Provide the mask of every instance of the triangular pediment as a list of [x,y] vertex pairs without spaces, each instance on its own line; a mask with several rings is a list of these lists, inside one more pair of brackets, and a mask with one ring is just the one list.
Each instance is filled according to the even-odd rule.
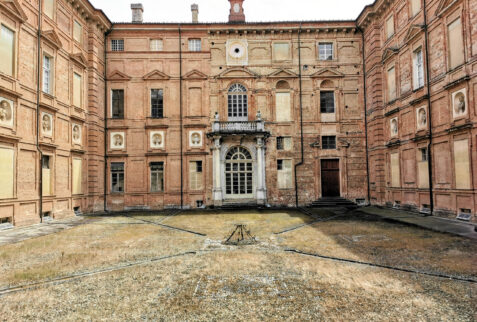
[[18,1],[16,0],[0,0],[0,7],[4,8],[5,10],[15,16],[18,21],[24,22],[28,19],[27,16],[21,7]]
[[238,67],[234,68],[232,68],[228,69],[221,73],[216,77],[220,78],[257,78],[260,76],[259,75],[251,71],[246,68]]
[[331,78],[342,77],[345,75],[338,71],[330,68],[325,68],[321,69],[312,75],[310,76],[313,78]]
[[423,29],[423,26],[419,25],[412,25],[409,29],[404,39],[404,43],[407,43],[413,39],[420,34]]
[[117,70],[115,70],[108,76],[107,80],[129,80],[132,78],[127,75]]
[[438,16],[438,17],[442,15],[455,4],[459,1],[457,0],[441,0],[437,8],[436,12],[436,16]]
[[50,30],[42,32],[42,35],[46,41],[47,41],[51,44],[58,49],[62,47],[62,44],[59,37],[55,31],[53,30]]
[[170,77],[166,74],[158,70],[155,70],[149,73],[144,76],[143,77],[144,80],[168,80]]
[[295,78],[299,76],[289,70],[281,69],[270,74],[268,77],[273,78]]
[[87,67],[87,62],[88,64],[86,57],[81,53],[77,53],[75,54],[71,54],[70,57],[71,59],[85,68]]
[[183,76],[183,79],[194,80],[205,80],[209,77],[200,71],[196,70],[193,70],[187,73]]
[[382,62],[384,62],[391,57],[398,53],[399,50],[397,48],[389,47],[384,50],[382,57]]

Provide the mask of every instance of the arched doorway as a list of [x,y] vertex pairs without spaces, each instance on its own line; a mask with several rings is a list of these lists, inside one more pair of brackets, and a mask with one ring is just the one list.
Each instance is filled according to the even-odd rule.
[[242,147],[233,147],[228,152],[225,159],[225,184],[226,196],[229,198],[253,198],[253,162],[252,157],[249,151]]

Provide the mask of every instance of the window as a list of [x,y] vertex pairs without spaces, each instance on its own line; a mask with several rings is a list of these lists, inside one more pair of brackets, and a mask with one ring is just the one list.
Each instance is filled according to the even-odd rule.
[[319,43],[319,60],[333,60],[333,43]]
[[42,162],[42,194],[43,196],[47,196],[51,195],[51,163],[50,156],[44,155],[43,155],[41,160]]
[[4,148],[0,147],[0,199],[10,198],[14,197],[14,151],[13,149]]
[[151,116],[154,118],[163,118],[163,90],[161,89],[151,89]]
[[164,162],[152,162],[150,163],[151,183],[151,192],[163,192],[164,190]]
[[428,160],[428,149],[426,148],[421,148],[419,149],[420,153],[420,161],[423,162],[427,162]]
[[80,43],[82,43],[82,25],[76,21],[74,21],[74,25],[73,36],[74,40],[75,40]]
[[82,76],[76,73],[73,73],[73,105],[77,107],[82,107]]
[[410,0],[411,10],[411,15],[414,16],[420,11],[421,7],[421,0]]
[[111,163],[111,192],[124,192],[124,163],[122,162],[114,162],[116,163]]
[[424,86],[424,72],[423,59],[422,48],[420,48],[414,52],[414,89],[416,89],[420,88]]
[[248,121],[248,99],[247,92],[246,88],[242,85],[238,84],[235,84],[230,87],[228,94],[228,119],[231,121]]
[[336,136],[322,136],[322,149],[336,149]]
[[292,142],[291,137],[277,137],[277,150],[287,150],[287,151],[291,150],[291,144]]
[[249,151],[241,147],[232,147],[226,155],[225,172],[226,195],[251,195],[253,192],[253,164],[251,155]]
[[0,71],[8,75],[13,76],[14,74],[14,49],[15,33],[11,30],[3,25],[1,25],[0,40],[0,57],[2,57],[0,60]]
[[291,99],[290,86],[288,82],[282,80],[277,83],[276,88],[277,91],[275,95],[276,97],[276,122],[284,122],[291,121]]
[[292,188],[292,160],[277,160],[278,182],[278,188],[281,189],[287,189]]
[[163,41],[160,39],[152,39],[150,42],[150,50],[153,51],[162,51],[163,49]]
[[112,90],[112,118],[123,119],[124,117],[124,90],[120,89],[115,89],[117,90]]
[[114,51],[124,51],[124,40],[122,39],[112,39],[111,42],[111,50]]
[[324,91],[320,92],[320,109],[321,113],[335,113],[334,93],[335,92],[329,91]]
[[387,73],[388,101],[389,102],[395,99],[396,97],[395,75],[395,67],[393,66],[388,69]]
[[53,0],[44,0],[44,11],[47,16],[52,19],[54,18],[54,9],[55,1]]
[[189,39],[188,46],[189,44],[189,51],[193,51],[197,52],[201,51],[201,39]]
[[202,161],[192,161],[189,163],[190,179],[190,189],[193,190],[198,190],[202,189]]
[[449,64],[450,70],[464,63],[464,53],[463,40],[461,20],[462,19],[458,18],[450,24],[448,26],[448,37],[449,59]]
[[43,55],[43,92],[50,94],[52,94],[52,58],[45,55],[44,57]]
[[392,15],[387,19],[386,24],[386,31],[387,39],[391,38],[394,34],[394,17]]
[[73,159],[73,173],[72,177],[73,181],[72,187],[72,193],[75,194],[81,194],[82,192],[82,175],[81,177],[82,171],[82,160],[80,159],[75,159],[77,158]]

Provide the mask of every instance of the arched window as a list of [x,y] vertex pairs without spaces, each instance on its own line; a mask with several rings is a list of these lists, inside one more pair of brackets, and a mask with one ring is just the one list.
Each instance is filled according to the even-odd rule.
[[229,88],[228,95],[228,119],[231,121],[248,121],[248,103],[247,90],[243,85],[239,84],[234,84]]
[[226,190],[226,194],[229,195],[243,196],[252,195],[253,191],[253,169],[251,153],[243,147],[234,147],[229,150],[226,156],[225,168]]

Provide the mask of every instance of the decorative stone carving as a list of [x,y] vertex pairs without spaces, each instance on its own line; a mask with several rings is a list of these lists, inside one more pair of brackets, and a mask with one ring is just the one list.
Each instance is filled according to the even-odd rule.
[[13,115],[14,117],[13,108],[13,101],[7,99],[2,97],[0,97],[0,125],[11,126],[13,126]]
[[201,147],[202,145],[202,132],[197,131],[194,131],[190,132],[190,146],[193,147]]
[[111,145],[110,143],[111,149],[124,149],[125,147],[125,136],[124,132],[112,132],[111,135]]
[[81,125],[72,123],[72,137],[73,143],[81,145],[82,143],[82,132]]
[[43,112],[41,118],[41,124],[42,134],[45,136],[51,137],[53,132],[53,116],[50,114]]
[[160,131],[154,131],[150,132],[150,147],[154,149],[160,149],[164,148],[164,132]]
[[227,49],[226,50],[227,65],[236,66],[243,66],[248,65],[248,45],[247,40],[243,39],[237,39],[233,40],[228,40],[226,44]]
[[395,118],[390,121],[390,130],[391,136],[397,136],[398,134],[398,120],[399,119]]
[[467,114],[466,89],[462,89],[452,94],[452,99],[453,113],[454,117],[458,117]]
[[420,129],[425,128],[427,125],[427,112],[425,107],[422,107],[417,109],[417,128]]

